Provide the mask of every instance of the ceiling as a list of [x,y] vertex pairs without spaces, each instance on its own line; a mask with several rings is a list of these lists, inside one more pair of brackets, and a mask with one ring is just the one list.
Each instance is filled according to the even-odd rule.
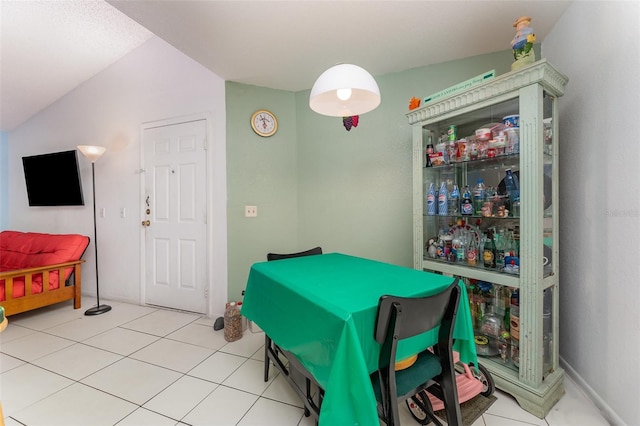
[[156,34],[225,80],[291,91],[310,89],[317,77],[326,69],[338,63],[354,63],[370,71],[374,76],[486,53],[507,49],[515,31],[511,24],[521,15],[530,15],[538,41],[542,41],[569,5],[570,1],[485,0],[447,1],[391,0],[387,1],[347,0],[247,1],[179,0],[1,0],[0,79],[0,129],[10,131]]

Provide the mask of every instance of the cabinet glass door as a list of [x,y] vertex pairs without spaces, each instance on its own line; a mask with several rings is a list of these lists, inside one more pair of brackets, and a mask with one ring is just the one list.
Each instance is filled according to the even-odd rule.
[[542,164],[543,188],[542,192],[543,214],[542,240],[543,246],[543,255],[542,259],[543,265],[544,286],[542,300],[542,324],[540,328],[542,335],[542,363],[543,377],[553,372],[558,360],[554,358],[557,331],[557,321],[553,315],[554,298],[557,293],[557,264],[554,260],[558,253],[557,242],[558,235],[554,235],[554,231],[557,227],[558,216],[557,199],[558,194],[554,194],[554,187],[553,182],[557,175],[557,123],[554,119],[558,99],[544,91],[543,101],[542,146],[542,153],[543,159]]
[[543,59],[531,65],[459,91],[410,111],[407,116],[412,127],[413,172],[413,259],[415,268],[463,278],[467,286],[478,355],[493,377],[498,387],[516,397],[522,407],[543,418],[562,394],[564,371],[558,364],[559,261],[558,132],[557,98],[562,96],[568,79]]
[[[423,132],[425,158],[423,172],[423,239],[425,243],[423,257],[426,269],[463,275],[469,274],[469,269],[484,274],[477,277],[486,280],[493,274],[505,274],[514,277],[512,281],[516,286],[519,273],[520,205],[519,191],[520,155],[518,119],[519,104],[517,99],[511,99],[491,106],[425,126]],[[460,268],[457,273],[452,268]]]
[[543,155],[543,169],[541,174],[543,177],[543,187],[541,200],[543,204],[543,253],[544,277],[551,275],[553,271],[553,240],[554,218],[553,193],[554,161],[555,156],[554,152],[555,144],[553,143],[554,135],[553,111],[555,107],[555,98],[545,93],[543,100],[543,122],[542,137],[543,145],[542,149]]

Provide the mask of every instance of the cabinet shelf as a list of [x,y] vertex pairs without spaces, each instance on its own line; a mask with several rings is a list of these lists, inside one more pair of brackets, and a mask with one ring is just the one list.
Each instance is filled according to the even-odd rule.
[[494,283],[511,287],[518,288],[520,285],[519,275],[510,274],[498,271],[494,269],[484,268],[483,266],[475,267],[443,261],[439,261],[432,259],[425,259],[423,263],[423,270],[432,271],[455,276],[467,277],[472,279]]
[[479,168],[494,167],[502,165],[507,162],[511,165],[518,163],[519,157],[519,153],[514,154],[500,155],[490,158],[484,158],[471,160],[451,162],[446,164],[438,165],[434,165],[429,167],[425,167],[425,169],[453,169],[462,166],[472,166],[475,168]]
[[508,221],[506,220],[517,221],[520,217],[508,216],[504,217],[496,216],[469,215],[456,214],[452,215],[443,215],[437,214],[435,215],[422,215],[426,218],[438,218],[461,219],[467,221],[470,219],[475,219],[474,222],[475,222],[479,219],[494,219]]
[[437,258],[425,257],[423,262],[434,262],[443,264],[449,266],[454,266],[476,270],[481,270],[498,274],[505,274],[511,276],[518,277],[520,273],[512,273],[494,268],[485,267],[481,258],[474,266],[465,262],[454,262],[442,259]]
[[[523,408],[543,419],[564,392],[562,383],[564,372],[559,365],[558,340],[559,323],[559,214],[558,165],[559,127],[557,119],[558,99],[562,95],[568,79],[543,59],[518,70],[507,73],[409,112],[405,115],[413,129],[413,251],[415,269],[460,277],[470,288],[477,285],[500,301],[500,294],[513,294],[519,289],[518,314],[519,334],[511,337],[510,345],[519,349],[519,360],[515,365],[511,359],[504,362],[499,354],[478,358],[494,377],[498,387],[514,396]],[[457,126],[458,136],[466,138],[478,129],[512,114],[519,114],[518,153],[425,167],[425,153],[429,141],[436,141],[449,126]],[[464,186],[472,188],[480,178],[488,188],[496,188],[497,196],[493,193],[482,202],[483,212],[492,212],[492,216],[455,214],[427,215],[426,195],[432,183],[437,192],[444,184],[449,192],[455,183],[462,195]],[[477,265],[435,258],[425,243],[434,238],[438,242],[437,253],[459,253],[474,236],[478,243],[486,235],[493,235],[497,246],[486,253],[476,253]],[[497,215],[510,209],[504,181],[508,168],[518,175],[520,210],[505,216]],[[483,254],[496,259],[508,256],[518,258],[519,274],[484,267]],[[474,212],[481,212],[476,204]]]

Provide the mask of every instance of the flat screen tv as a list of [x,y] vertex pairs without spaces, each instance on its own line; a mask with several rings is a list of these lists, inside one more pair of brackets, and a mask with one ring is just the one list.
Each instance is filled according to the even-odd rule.
[[84,205],[83,195],[76,150],[67,151],[31,156],[22,158],[26,184],[29,206],[80,206]]

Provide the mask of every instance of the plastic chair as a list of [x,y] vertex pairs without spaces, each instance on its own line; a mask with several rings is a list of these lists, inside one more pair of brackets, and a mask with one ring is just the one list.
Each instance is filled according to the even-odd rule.
[[305,251],[294,253],[287,254],[267,253],[267,260],[270,261],[285,259],[300,257],[314,255],[320,255],[323,253],[321,247],[316,247]]
[[[306,400],[304,410],[305,417],[310,415],[310,407],[316,414],[319,412],[324,392],[323,391],[310,373],[301,364],[296,357],[283,350],[274,343],[269,336],[265,334],[265,355],[264,382],[268,381],[271,358],[279,367],[287,376],[290,379],[289,371],[280,358],[279,353],[285,358],[289,365],[289,369],[293,368],[304,376],[305,380],[305,390],[304,395],[299,395]],[[274,261],[299,257],[315,255],[322,255],[322,247],[316,247],[311,249],[299,252],[285,254],[267,253],[267,261]],[[319,393],[319,400],[317,404],[313,401],[311,386],[312,381],[318,387]]]
[[[452,349],[453,340],[452,335],[461,291],[457,279],[445,290],[435,295],[426,297],[408,298],[384,295],[380,298],[375,330],[375,340],[382,345],[379,360],[379,369],[371,375],[372,382],[378,405],[379,416],[388,426],[399,425],[398,404],[410,398],[423,410],[434,423],[441,426],[442,424],[422,402],[428,399],[427,390],[444,402],[448,426],[462,425],[458,399]],[[397,345],[399,341],[421,334],[439,326],[438,341],[434,346],[419,353],[416,361],[411,366],[399,371],[395,370]]]

